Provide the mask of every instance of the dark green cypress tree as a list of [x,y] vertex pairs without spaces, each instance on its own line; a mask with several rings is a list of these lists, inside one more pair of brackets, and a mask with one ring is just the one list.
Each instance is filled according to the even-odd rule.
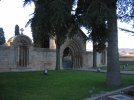
[[0,28],[0,45],[3,45],[5,42],[5,38],[3,28]]
[[[51,36],[55,35],[56,39],[56,69],[60,69],[60,58],[59,60],[60,54],[60,47],[61,45],[64,41],[66,37],[67,32],[68,34],[68,29],[69,29],[72,23],[71,24],[71,20],[72,16],[71,15],[72,7],[74,0],[41,0],[36,0],[35,3],[35,9],[34,16],[31,21],[32,34],[33,34],[34,45],[38,47],[44,47],[44,40],[46,36]],[[27,2],[30,0],[24,0]],[[35,0],[31,0],[29,1],[33,1]]]
[[20,35],[19,29],[20,30],[18,25],[15,25],[15,37],[16,35]]

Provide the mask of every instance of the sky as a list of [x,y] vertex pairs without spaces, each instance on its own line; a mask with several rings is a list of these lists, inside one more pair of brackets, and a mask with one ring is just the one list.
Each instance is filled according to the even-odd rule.
[[[28,36],[32,39],[32,35],[30,26],[26,27],[25,26],[29,19],[32,18],[32,14],[34,11],[34,4],[28,5],[27,4],[24,8],[23,5],[23,0],[1,0],[0,3],[0,27],[2,27],[5,33],[5,35],[6,41],[13,36],[14,36],[15,26],[17,24],[19,25],[20,29],[23,28],[24,30],[24,32],[23,33]],[[134,44],[133,46],[134,40],[134,36],[131,36],[130,33],[126,33],[122,31],[118,30],[118,47],[121,48],[129,48],[134,49]],[[125,23],[118,22],[118,27],[124,28],[134,31],[134,27],[132,30],[131,26]],[[87,43],[87,50],[91,50],[92,49],[92,45],[91,43]]]
[[24,8],[23,5],[23,0],[1,0],[0,3],[0,27],[2,27],[5,33],[5,37],[7,41],[10,37],[14,36],[15,26],[17,24],[19,25],[20,29],[23,28],[24,30],[23,34],[24,32],[24,34],[30,36],[28,37],[32,37],[31,30],[30,26],[25,28],[25,26],[28,21],[32,16],[31,14],[34,12],[34,4],[28,5],[27,4]]

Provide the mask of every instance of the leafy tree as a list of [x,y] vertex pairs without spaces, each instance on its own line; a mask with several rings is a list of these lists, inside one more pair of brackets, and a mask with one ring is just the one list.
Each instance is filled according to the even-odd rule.
[[36,0],[24,0],[24,2],[23,6],[33,3],[35,3]]
[[5,38],[3,28],[0,28],[0,45],[3,45],[5,42]]
[[105,23],[108,13],[107,15],[108,9],[108,7],[104,4],[102,0],[79,0],[78,2],[78,6],[76,11],[76,15],[78,20],[81,26],[82,25],[87,28],[86,29],[90,31],[91,29],[92,31],[90,35],[89,36],[89,40],[90,38],[93,42],[93,66],[94,68],[98,67],[96,65],[96,52],[100,52],[105,49],[101,47],[105,47],[105,43],[107,40],[106,23]]
[[[78,8],[76,12],[77,14],[77,16],[81,24],[85,26],[88,29],[92,28],[92,32],[90,35],[91,38],[93,42],[94,43],[99,45],[93,47],[95,47],[100,51],[102,51],[100,50],[106,46],[104,44],[107,40],[108,42],[108,60],[107,75],[107,79],[106,81],[108,85],[120,85],[121,83],[121,79],[119,65],[118,47],[117,30],[117,25],[116,8],[116,0],[112,0],[108,1],[104,0],[79,0],[78,3]],[[107,21],[107,25],[106,23]]]
[[124,28],[119,28],[120,30],[131,33],[134,33],[134,31],[129,30]]
[[15,36],[18,35],[20,35],[20,31],[18,30],[20,30],[18,25],[15,25]]
[[92,28],[91,36],[90,34],[90,39],[94,40],[96,42],[103,42],[105,38],[104,37],[106,34],[106,26],[105,21],[107,21],[108,13],[109,11],[107,5],[103,3],[104,0],[79,0],[78,3],[78,7],[76,11],[76,15],[78,20],[80,23],[80,25],[82,25],[88,29],[90,31]]
[[118,0],[117,3],[117,11],[118,17],[120,20],[125,22],[128,23],[132,24],[134,28],[134,0]]
[[64,41],[66,38],[68,32],[68,28],[69,30],[71,23],[72,25],[71,20],[71,12],[72,8],[73,0],[55,0],[51,3],[51,7],[50,10],[52,15],[50,16],[54,16],[49,20],[53,21],[51,23],[52,27],[51,29],[52,33],[55,33],[56,37],[56,53],[57,55],[56,60],[57,58],[56,65],[56,69],[59,69],[60,67],[60,47],[63,42],[64,44]]
[[[118,5],[117,8],[118,19],[122,22],[125,22],[133,26],[134,28],[134,0],[118,0],[117,5]],[[121,29],[123,31],[128,32],[131,33],[129,32],[134,33],[126,29]]]
[[[35,9],[34,16],[31,20],[31,25],[33,34],[33,38],[35,46],[42,47],[43,47],[42,45],[44,41],[43,41],[46,36],[50,36],[52,35],[56,37],[56,69],[59,69],[60,67],[60,47],[61,45],[64,41],[68,32],[68,30],[71,25],[71,18],[72,20],[71,12],[72,8],[73,0],[37,0],[33,2],[35,3]],[[26,0],[26,2],[30,1],[32,0]]]

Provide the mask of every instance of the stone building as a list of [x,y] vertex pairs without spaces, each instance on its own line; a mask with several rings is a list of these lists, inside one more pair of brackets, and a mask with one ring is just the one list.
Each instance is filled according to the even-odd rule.
[[[43,70],[47,68],[48,69],[55,69],[56,63],[56,58],[55,43],[54,39],[49,39],[48,44],[49,42],[49,48],[41,48],[33,47],[31,39],[27,36],[22,34],[21,35],[17,35],[9,39],[5,45],[0,46],[0,70],[1,72],[6,71],[26,71]],[[86,49],[86,43],[85,38],[86,38],[85,34],[81,31],[79,31],[77,35],[76,35],[72,38],[67,38],[66,40],[61,47],[60,54],[60,58],[61,64],[60,62],[61,69],[66,69],[70,68],[75,69],[87,69],[91,67],[92,67],[92,58],[93,60],[92,52],[87,52]],[[101,54],[98,54],[97,57],[97,64],[98,66],[104,64],[106,64],[105,55],[104,55],[105,53]]]

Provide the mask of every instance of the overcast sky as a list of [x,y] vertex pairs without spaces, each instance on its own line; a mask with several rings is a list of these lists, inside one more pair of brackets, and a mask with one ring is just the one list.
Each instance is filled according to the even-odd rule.
[[[15,25],[18,24],[20,28],[24,28],[24,34],[29,36],[31,39],[32,37],[30,26],[26,28],[25,27],[25,26],[28,21],[32,16],[33,15],[29,16],[34,12],[34,4],[30,5],[28,5],[25,7],[23,7],[23,0],[1,0],[0,3],[0,28],[1,26],[4,30],[5,34],[6,41],[7,40],[11,37],[14,36]],[[134,44],[133,46],[134,41],[134,37],[132,36],[128,33],[123,32],[119,30],[118,33],[119,31],[119,48],[134,48]],[[134,31],[134,29],[133,29],[127,24],[122,23],[118,23],[119,28],[120,27],[124,27],[126,28]],[[89,50],[91,46],[88,46],[91,44],[88,44],[87,50],[88,48]]]
[[24,34],[28,35],[28,36],[32,37],[30,27],[25,28],[25,26],[28,21],[32,16],[32,15],[30,17],[30,13],[31,14],[33,13],[34,9],[34,5],[29,5],[25,7],[23,7],[23,0],[1,0],[0,3],[0,27],[2,27],[5,33],[6,40],[8,40],[10,37],[14,36],[15,25],[18,24],[20,28],[24,28]]

